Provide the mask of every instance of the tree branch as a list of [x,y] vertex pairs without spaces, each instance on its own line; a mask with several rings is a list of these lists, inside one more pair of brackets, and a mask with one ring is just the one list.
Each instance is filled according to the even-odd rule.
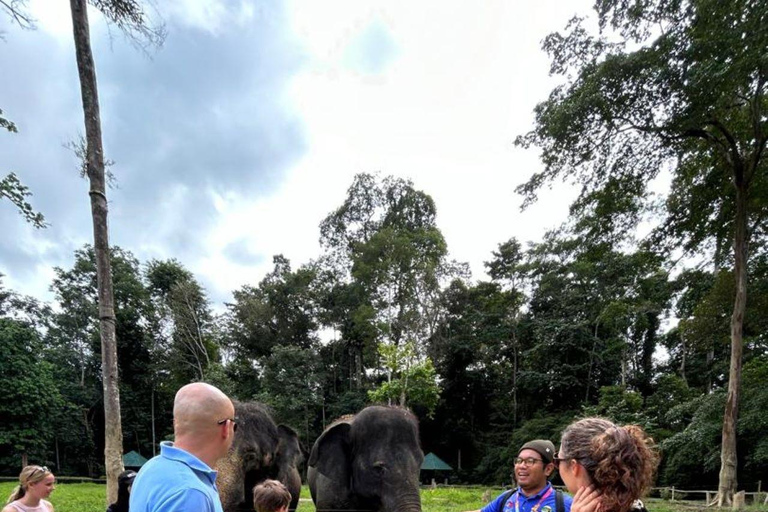
[[0,7],[4,8],[9,14],[13,20],[23,28],[32,29],[35,27],[34,20],[20,10],[19,5],[24,6],[24,1],[20,2],[17,0],[10,0],[10,2],[5,0],[0,0]]

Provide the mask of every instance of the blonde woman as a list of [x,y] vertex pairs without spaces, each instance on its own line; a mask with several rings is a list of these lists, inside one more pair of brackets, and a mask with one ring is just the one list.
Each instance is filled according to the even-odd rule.
[[46,466],[29,465],[23,468],[19,476],[19,484],[11,494],[2,512],[54,512],[53,506],[47,499],[55,488],[55,480],[54,476]]

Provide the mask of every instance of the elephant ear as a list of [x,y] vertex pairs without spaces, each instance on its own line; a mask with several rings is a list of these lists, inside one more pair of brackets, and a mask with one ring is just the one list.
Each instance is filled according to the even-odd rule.
[[329,475],[343,473],[348,476],[351,465],[350,423],[342,422],[332,426],[328,429],[318,438],[313,447],[309,458],[308,465],[314,467],[322,474]]
[[[279,436],[278,451],[280,456],[288,459],[289,463],[297,465],[301,463],[303,454],[297,433],[290,427],[283,425],[278,425],[278,438]],[[293,445],[294,449],[290,449]]]

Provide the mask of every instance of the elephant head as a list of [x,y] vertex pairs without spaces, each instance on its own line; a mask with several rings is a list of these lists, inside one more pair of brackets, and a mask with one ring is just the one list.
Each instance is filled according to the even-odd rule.
[[419,490],[419,471],[424,458],[419,444],[418,421],[407,409],[394,407],[370,406],[353,417],[338,421],[330,426],[315,443],[310,454],[308,476],[311,493],[318,512],[325,510],[357,510],[417,512],[421,510]]
[[288,510],[294,511],[297,507],[301,488],[301,479],[298,468],[300,467],[304,459],[304,452],[299,441],[297,433],[289,427],[282,425],[278,425],[278,435],[279,439],[276,457],[276,464],[278,468],[277,479],[284,483],[291,494],[292,500]]
[[218,471],[217,484],[224,512],[234,512],[240,510],[254,510],[252,490],[255,485],[267,479],[278,479],[284,483],[292,495],[292,510],[298,502],[301,482],[296,466],[301,460],[295,453],[297,448],[300,456],[300,449],[297,435],[292,429],[282,426],[277,426],[264,406],[254,402],[244,403],[236,402],[235,406],[238,428],[233,444],[227,456],[218,462],[216,466]]

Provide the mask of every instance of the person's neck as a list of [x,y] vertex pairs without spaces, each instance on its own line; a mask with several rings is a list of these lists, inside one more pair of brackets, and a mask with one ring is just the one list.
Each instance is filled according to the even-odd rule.
[[187,438],[177,438],[173,444],[174,447],[181,449],[193,455],[206,464],[210,468],[214,468],[215,465],[219,458],[219,455],[212,449],[204,443],[197,443]]
[[33,496],[29,494],[25,494],[20,500],[25,506],[31,507],[35,507],[39,506],[41,499]]
[[527,497],[533,496],[537,494],[543,490],[547,486],[547,482],[545,481],[544,483],[536,487],[532,487],[524,488],[521,486],[520,488],[523,494]]

